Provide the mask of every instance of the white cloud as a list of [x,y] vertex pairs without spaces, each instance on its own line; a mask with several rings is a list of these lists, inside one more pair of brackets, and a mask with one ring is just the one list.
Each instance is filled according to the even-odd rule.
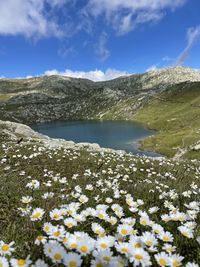
[[110,56],[110,52],[106,46],[108,37],[107,36],[107,35],[104,31],[99,38],[98,43],[96,45],[96,53],[100,60],[101,61],[103,62],[104,61]]
[[146,72],[154,71],[158,69],[158,65],[152,65],[146,69]]
[[48,4],[50,8],[52,8],[65,2],[61,0],[52,0],[54,1],[46,0],[8,0],[4,1],[0,0],[0,35],[23,35],[27,37],[31,37],[52,36],[60,37],[64,33],[60,29],[58,25],[54,20],[49,18],[45,10],[45,4]]
[[162,59],[162,61],[167,62],[169,62],[173,59],[168,56],[164,56]]
[[73,71],[68,69],[64,70],[66,71],[60,72],[59,71],[54,69],[55,70],[49,70],[45,71],[44,75],[50,76],[51,75],[58,75],[75,78],[80,78],[89,79],[95,81],[102,81],[109,80],[117,78],[121,76],[126,76],[131,75],[131,74],[125,71],[123,71],[112,69],[108,69],[104,72],[100,70],[88,71],[89,72],[79,71]]
[[88,4],[86,9],[88,14],[90,14],[95,17],[97,17],[104,14],[108,23],[112,25],[115,30],[120,34],[124,34],[134,29],[137,25],[152,22],[156,22],[161,19],[164,15],[164,11],[167,9],[175,10],[174,9],[183,5],[187,0],[141,0],[143,1],[134,0],[89,0]]
[[183,51],[179,56],[177,60],[175,65],[183,65],[183,64],[189,55],[190,52],[195,43],[200,39],[200,25],[197,26],[193,28],[189,28],[187,31],[187,45],[185,49]]
[[[74,6],[79,0],[0,0],[0,35],[23,35],[27,37],[40,37],[53,36],[60,37],[60,36],[73,34],[81,30],[91,33],[93,25],[92,17],[97,17],[100,15],[105,15],[107,23],[116,30],[118,34],[124,34],[132,30],[136,27],[141,24],[159,21],[164,15],[167,9],[174,9],[183,5],[186,0],[106,0],[87,0],[85,6],[81,9],[77,6],[76,12],[73,16],[68,12],[66,16],[66,11],[70,11],[70,7]],[[57,9],[58,9],[65,14],[65,21],[58,23],[59,19],[55,17]]]

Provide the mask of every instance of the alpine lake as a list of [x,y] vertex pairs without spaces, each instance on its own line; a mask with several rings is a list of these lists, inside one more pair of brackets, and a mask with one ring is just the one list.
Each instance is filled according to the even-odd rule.
[[143,155],[153,157],[160,157],[160,154],[148,151],[144,151],[140,149],[139,141],[145,138],[156,134],[156,132],[151,130],[146,129],[143,125],[135,122],[121,121],[103,121],[86,120],[82,121],[62,121],[48,122],[37,124],[31,125],[32,129],[40,133],[48,136],[54,138],[64,139],[68,141],[73,141],[77,143],[83,142],[92,143],[98,143],[101,147],[110,148],[118,150],[124,150],[129,153],[136,154],[141,156]]

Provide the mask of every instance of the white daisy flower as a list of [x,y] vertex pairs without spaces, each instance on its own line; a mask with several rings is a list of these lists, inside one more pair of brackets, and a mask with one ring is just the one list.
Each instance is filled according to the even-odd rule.
[[30,216],[31,221],[37,221],[42,220],[42,218],[45,212],[44,209],[39,208],[35,208]]
[[12,242],[8,244],[2,241],[0,241],[0,255],[3,256],[10,256],[15,249],[13,246],[15,242],[13,240]]
[[21,202],[25,204],[28,204],[34,199],[30,196],[24,196],[21,198]]
[[193,238],[194,237],[193,234],[193,230],[188,228],[184,226],[179,226],[178,229],[181,233],[182,235],[188,238]]
[[165,233],[164,231],[160,233],[158,237],[160,237],[158,238],[165,242],[173,242],[173,238],[174,239],[172,234],[171,233],[167,231]]
[[79,240],[78,242],[77,251],[82,255],[86,255],[90,253],[90,252],[94,250],[95,245],[95,241],[91,238],[90,237],[86,237],[84,238]]
[[122,236],[127,236],[132,234],[133,230],[132,226],[131,226],[127,224],[122,224],[117,227],[117,232]]
[[80,267],[82,263],[82,261],[81,256],[76,253],[70,252],[66,254],[63,261],[66,267]]
[[39,259],[35,262],[36,263],[30,266],[32,267],[49,267],[43,260]]
[[199,265],[195,263],[188,262],[186,265],[186,267],[199,267]]
[[177,267],[182,266],[182,260],[185,258],[183,257],[178,254],[172,254],[174,255],[170,255],[169,266],[172,267]]
[[55,209],[51,211],[50,214],[50,218],[53,220],[58,221],[62,219],[63,218],[62,214],[62,210],[58,209]]
[[9,264],[8,260],[4,257],[0,257],[0,267],[9,267]]
[[138,248],[136,249],[131,251],[131,254],[130,261],[133,262],[133,265],[136,266],[140,265],[145,266],[150,266],[151,264],[150,257],[148,253],[143,249],[142,248]]
[[29,256],[25,259],[14,259],[14,258],[10,260],[10,263],[12,267],[29,267],[31,263],[30,257]]
[[168,266],[169,264],[169,255],[167,253],[163,252],[162,252],[160,253],[159,253],[154,256],[159,266]]
[[96,248],[99,250],[104,250],[109,248],[113,246],[115,241],[115,238],[111,236],[104,236],[106,237],[101,237],[97,239],[96,244]]

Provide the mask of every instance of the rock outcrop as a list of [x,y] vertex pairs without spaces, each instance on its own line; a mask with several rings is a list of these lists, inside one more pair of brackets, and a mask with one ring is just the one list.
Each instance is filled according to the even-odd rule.
[[[24,138],[22,142],[28,143],[29,142],[34,142],[37,144],[43,144],[45,148],[51,149],[55,149],[59,148],[80,150],[81,149],[85,149],[88,151],[101,152],[105,152],[122,154],[126,153],[125,151],[121,150],[114,150],[110,148],[103,148],[98,145],[99,144],[93,143],[76,143],[72,141],[67,141],[63,139],[54,139],[36,132],[26,125],[18,123],[7,121],[1,121],[0,119],[0,141],[2,137],[2,139],[8,143],[9,142],[17,142],[20,138]],[[6,136],[6,141],[5,138],[5,134]]]

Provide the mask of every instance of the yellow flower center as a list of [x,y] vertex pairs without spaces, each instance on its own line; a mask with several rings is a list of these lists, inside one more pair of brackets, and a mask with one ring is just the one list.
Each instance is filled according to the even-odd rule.
[[34,219],[36,219],[40,217],[41,215],[41,213],[40,212],[36,212],[32,217]]
[[80,250],[82,251],[80,252],[87,253],[88,252],[88,248],[86,246],[82,246]]
[[60,236],[60,232],[58,231],[57,231],[53,233],[54,238],[55,237],[59,237]]
[[107,244],[103,243],[99,246],[101,246],[101,248],[106,249],[107,248]]
[[26,263],[26,261],[22,259],[19,259],[18,262],[19,267],[20,266],[24,266]]
[[169,252],[172,252],[173,248],[172,250],[172,247],[168,247],[166,250]]
[[127,253],[128,251],[128,249],[126,248],[122,248],[121,250],[123,253]]
[[73,226],[73,224],[72,223],[68,223],[67,226],[68,228],[72,228]]
[[141,220],[141,224],[145,226],[147,225],[147,224],[146,220],[142,219],[144,220]]
[[108,262],[112,259],[108,256],[105,256],[104,255],[103,260]]
[[142,247],[141,243],[136,243],[135,246],[135,248],[141,248]]
[[0,263],[0,267],[4,267],[2,263]]
[[159,263],[161,266],[165,266],[167,264],[166,260],[161,258],[160,260],[159,258]]
[[104,218],[104,214],[99,214],[99,218],[102,219]]
[[37,238],[38,241],[42,241],[43,238],[45,238],[41,235],[40,234]]
[[163,239],[163,241],[169,241],[169,237],[168,236],[164,236]]
[[67,243],[68,241],[67,237],[66,239],[65,237],[63,240],[63,243]]
[[76,267],[77,265],[78,264],[74,261],[70,261],[69,264],[70,267]]
[[152,246],[152,241],[146,241],[146,245],[148,246]]
[[103,267],[105,266],[101,263],[97,263],[96,266],[97,267]]
[[188,232],[182,232],[183,235],[187,237],[188,237]]
[[5,243],[2,247],[2,251],[7,252],[9,250],[9,246],[6,244]]
[[144,257],[140,254],[136,254],[135,257],[135,259],[140,260],[144,259],[142,258]]
[[77,244],[76,243],[72,243],[70,246],[71,249],[73,249],[77,248]]
[[125,229],[122,229],[121,232],[122,235],[127,235],[128,233],[129,232]]
[[48,232],[50,229],[50,227],[49,226],[45,226],[44,229],[44,230]]
[[53,217],[54,219],[58,219],[59,217],[59,215],[58,214],[54,214]]
[[176,267],[180,266],[180,261],[176,260],[173,261],[173,266]]
[[58,253],[54,255],[54,259],[58,261],[60,261],[62,258],[61,254]]

